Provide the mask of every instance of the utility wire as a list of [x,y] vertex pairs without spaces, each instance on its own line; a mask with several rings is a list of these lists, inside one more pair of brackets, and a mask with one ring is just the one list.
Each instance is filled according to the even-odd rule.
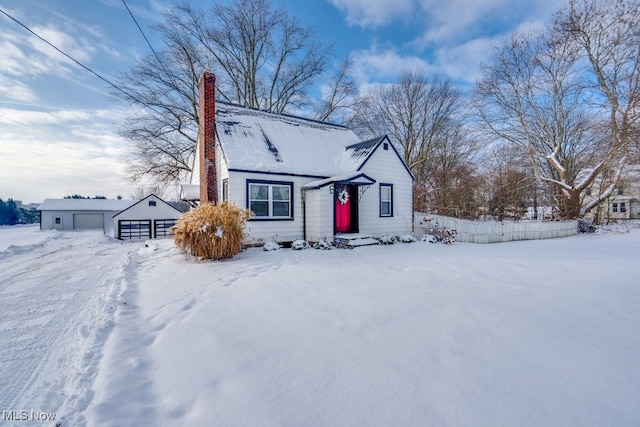
[[149,41],[141,27],[130,9],[125,1],[126,0],[122,0],[122,2],[142,35],[148,45],[156,58],[162,66],[164,69],[164,66],[158,55]]
[[53,48],[60,53],[84,69],[88,71],[109,85],[125,95],[129,98],[151,109],[157,113],[162,114],[152,106],[145,102],[113,83],[80,62],[41,36],[36,33],[24,24],[0,8],[0,13],[1,13],[25,29],[30,33]]
[[165,73],[170,79],[173,85],[177,88],[178,86],[175,81],[173,75],[169,73],[164,63],[159,56],[156,51],[151,44],[143,30],[135,17],[125,1],[126,0],[122,0],[122,2],[142,35],[146,42],[152,52]]

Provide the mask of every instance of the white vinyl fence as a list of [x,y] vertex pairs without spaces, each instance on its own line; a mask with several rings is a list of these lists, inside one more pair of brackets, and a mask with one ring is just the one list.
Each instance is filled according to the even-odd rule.
[[436,227],[441,229],[456,230],[455,240],[459,242],[476,243],[493,243],[523,240],[545,239],[570,236],[578,233],[577,221],[497,221],[493,220],[481,221],[464,220],[455,218],[415,212],[414,217],[414,232],[416,237],[420,238]]

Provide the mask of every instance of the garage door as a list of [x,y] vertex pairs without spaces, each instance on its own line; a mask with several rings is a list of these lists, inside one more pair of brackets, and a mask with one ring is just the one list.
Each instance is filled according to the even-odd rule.
[[100,213],[94,213],[90,214],[73,214],[73,229],[104,229],[104,215]]
[[124,240],[135,239],[147,239],[151,238],[151,220],[119,220],[119,238]]
[[154,238],[164,238],[169,236],[168,229],[176,224],[177,220],[173,219],[166,219],[162,220],[154,220]]

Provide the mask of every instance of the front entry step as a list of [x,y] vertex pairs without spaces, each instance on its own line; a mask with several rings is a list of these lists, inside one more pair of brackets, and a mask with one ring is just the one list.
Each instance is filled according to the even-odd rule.
[[334,240],[336,247],[343,248],[352,248],[362,246],[374,245],[378,245],[379,241],[372,237],[371,235],[359,233],[347,233],[334,236]]

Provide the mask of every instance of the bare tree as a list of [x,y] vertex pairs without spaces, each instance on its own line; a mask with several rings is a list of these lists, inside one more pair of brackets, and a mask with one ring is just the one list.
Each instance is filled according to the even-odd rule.
[[640,35],[640,4],[635,0],[571,0],[569,6],[556,17],[554,30],[562,41],[565,37],[576,45],[588,67],[589,82],[592,95],[591,105],[602,114],[606,128],[604,144],[599,160],[579,184],[573,188],[563,188],[564,193],[580,192],[590,186],[598,175],[606,170],[614,171],[614,178],[609,186],[601,195],[582,207],[580,213],[584,214],[609,197],[616,187],[633,146],[638,140],[638,127],[640,123]]
[[[275,112],[312,108],[314,101],[309,95],[309,90],[327,71],[332,56],[331,47],[314,41],[313,31],[300,25],[283,7],[275,7],[267,0],[235,0],[230,3],[215,3],[206,11],[193,8],[187,3],[175,6],[164,15],[164,22],[156,28],[165,43],[164,48],[144,57],[119,79],[119,86],[125,90],[113,94],[132,106],[130,118],[124,124],[121,133],[133,142],[131,153],[127,159],[127,172],[134,183],[148,177],[155,183],[178,183],[192,167],[197,135],[198,111],[198,78],[204,69],[212,70],[217,76],[217,98],[225,101]],[[344,76],[341,82],[348,82]]]
[[198,88],[197,84],[199,75],[204,66],[196,45],[178,31],[171,27],[162,27],[166,49],[151,54],[135,63],[132,68],[119,79],[119,86],[125,90],[114,93],[117,98],[129,104],[130,112],[128,118],[122,125],[120,133],[132,142],[132,147],[126,159],[126,171],[133,182],[142,182],[146,177],[159,184],[177,183],[185,173],[191,171],[197,135],[198,104],[197,100]]
[[480,204],[477,191],[481,178],[476,171],[478,145],[465,130],[461,124],[450,123],[439,135],[436,142],[432,147],[422,174],[423,180],[416,185],[416,209],[422,212],[431,212],[443,215],[461,217],[475,217]]
[[505,144],[507,146],[495,146],[483,155],[483,171],[487,211],[486,213],[499,220],[507,218],[514,219],[519,219],[523,218],[531,206],[534,210],[533,217],[537,219],[538,215],[538,209],[541,198],[537,193],[538,189],[537,182],[531,171],[529,160],[515,147]]
[[215,3],[206,11],[195,9],[185,3],[174,8],[167,16],[167,22],[171,27],[188,34],[193,42],[197,45],[217,76],[219,84],[218,94],[223,100],[247,106],[280,113],[292,107],[298,107],[308,104],[308,90],[326,70],[332,47],[315,42],[313,29],[302,27],[283,6],[275,7],[267,0],[236,0],[231,3]]
[[354,111],[357,107],[359,101],[357,84],[353,76],[353,63],[352,58],[348,55],[341,64],[336,74],[327,83],[323,97],[315,106],[315,119],[322,121],[330,121],[344,123],[350,121]]
[[461,92],[455,88],[450,80],[437,75],[430,75],[420,69],[419,71],[403,71],[398,82],[376,88],[363,95],[359,103],[355,106],[356,112],[353,122],[354,128],[363,136],[377,136],[386,134],[399,149],[406,163],[414,175],[414,203],[417,208],[423,206],[428,189],[426,177],[430,169],[428,162],[431,154],[436,146],[450,141],[450,137],[455,134],[455,130],[459,123],[455,118],[460,106]]
[[539,33],[515,35],[509,44],[499,50],[493,61],[483,68],[483,74],[476,86],[476,112],[487,131],[497,140],[510,142],[527,154],[534,174],[538,180],[550,184],[558,197],[558,207],[562,217],[575,218],[583,215],[608,196],[606,190],[597,200],[583,205],[583,193],[605,169],[615,168],[617,177],[622,171],[630,141],[631,130],[637,125],[638,79],[638,4],[634,1],[620,0],[613,3],[596,0],[573,1],[557,15],[552,26]]

